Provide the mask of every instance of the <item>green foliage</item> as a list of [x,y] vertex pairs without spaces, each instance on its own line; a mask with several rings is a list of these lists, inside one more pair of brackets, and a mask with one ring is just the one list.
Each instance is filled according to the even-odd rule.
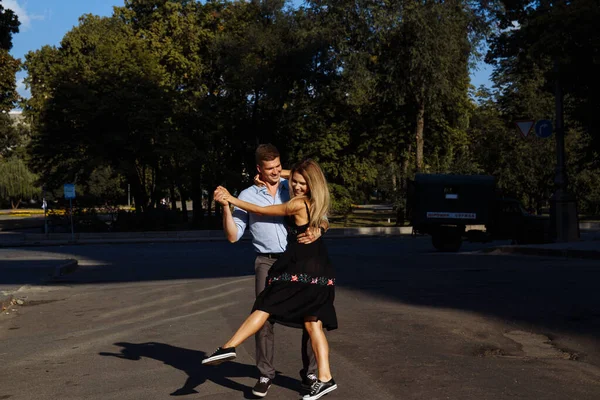
[[0,49],[8,51],[12,48],[12,35],[13,35],[19,32],[19,27],[20,23],[17,16],[13,10],[4,8],[0,2]]
[[35,185],[37,177],[29,171],[26,165],[21,159],[13,157],[5,160],[0,160],[0,199],[10,202],[12,208],[17,208],[22,200],[26,199],[30,199],[39,193],[39,189]]
[[335,214],[341,215],[345,215],[349,214],[352,210],[352,204],[353,204],[351,195],[347,188],[343,186],[336,184],[330,184],[329,186],[331,197],[331,212]]
[[[597,194],[585,186],[597,182],[596,124],[599,89],[594,75],[572,72],[573,65],[595,66],[598,34],[578,23],[598,14],[592,0],[552,2],[557,6],[526,7],[529,1],[475,0],[373,2],[364,0],[313,0],[294,10],[281,0],[259,1],[126,0],[110,17],[82,16],[79,24],[66,34],[58,47],[46,46],[27,55],[25,65],[32,96],[25,104],[26,119],[32,122],[33,139],[25,156],[50,191],[62,187],[63,182],[76,182],[86,194],[104,199],[119,199],[125,186],[130,183],[138,212],[149,218],[161,197],[194,201],[194,223],[205,215],[201,206],[217,184],[225,184],[233,191],[247,185],[255,169],[253,154],[256,144],[270,142],[279,147],[285,167],[308,156],[321,163],[331,187],[334,210],[347,213],[350,204],[368,201],[376,188],[379,200],[395,203],[401,215],[408,180],[417,171],[448,173],[486,173],[496,176],[499,186],[537,209],[545,207],[552,188],[554,157],[553,140],[518,137],[513,120],[553,118],[552,59],[558,57],[566,92],[568,164],[574,191],[582,198],[582,207],[591,211],[597,206]],[[469,68],[480,55],[482,41],[499,21],[501,30],[494,33],[489,60],[496,61],[496,93],[479,92],[473,102],[469,94]],[[0,124],[0,155],[15,155],[12,148],[24,148],[19,139],[25,136]],[[14,103],[14,72],[19,63],[7,59],[0,76],[12,76],[0,90],[4,108]],[[143,216],[131,216],[133,226],[144,226]],[[520,29],[505,30],[513,20],[520,23]],[[554,36],[563,30],[574,34]]]
[[[600,31],[594,28],[596,22],[600,17],[600,8],[597,0],[559,1],[503,0],[504,11],[498,14],[500,31],[492,37],[490,50],[486,59],[496,65],[496,74],[499,78],[503,76],[512,77],[516,75],[525,76],[538,69],[543,72],[546,84],[543,89],[550,92],[554,91],[555,81],[559,80],[566,96],[571,98],[573,107],[565,109],[573,121],[583,127],[594,136],[596,150],[600,149],[600,114],[597,110],[600,106],[600,81],[596,78],[599,62],[597,50],[600,46]],[[514,24],[518,24],[519,29],[514,29]],[[503,83],[508,86],[509,81]]]
[[100,199],[103,204],[118,204],[117,202],[122,199],[125,194],[125,190],[123,188],[123,178],[115,173],[110,167],[102,167],[94,170],[90,175],[90,177],[87,183],[87,192],[96,199]]
[[16,156],[23,159],[27,156],[25,148],[29,141],[29,128],[21,122],[15,121],[7,113],[0,113],[0,159],[4,158],[8,158],[12,156]]
[[12,109],[18,98],[16,91],[16,73],[20,66],[20,61],[15,59],[8,53],[12,46],[12,35],[18,33],[20,24],[16,15],[11,9],[5,9],[0,3],[0,112],[6,112]]

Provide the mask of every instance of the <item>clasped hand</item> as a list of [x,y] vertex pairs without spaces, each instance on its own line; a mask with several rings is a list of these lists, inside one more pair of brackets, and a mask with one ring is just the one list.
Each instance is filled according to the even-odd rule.
[[228,206],[229,204],[229,200],[231,199],[231,195],[227,189],[221,186],[218,186],[215,190],[213,196],[215,201],[219,203],[224,206]]
[[[309,228],[303,233],[298,235],[297,238],[298,243],[303,244],[309,244],[315,241],[320,238],[321,234],[321,229],[315,229]],[[222,186],[218,186],[215,190],[213,196],[215,201],[219,203],[224,206],[229,206],[229,202],[232,197],[228,190]]]

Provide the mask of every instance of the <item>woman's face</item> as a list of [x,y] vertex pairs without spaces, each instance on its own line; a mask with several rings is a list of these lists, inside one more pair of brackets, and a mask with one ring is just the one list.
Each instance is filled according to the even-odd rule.
[[294,172],[291,183],[294,196],[298,196],[307,195],[310,191],[310,190],[307,183],[305,179],[300,173],[296,172]]

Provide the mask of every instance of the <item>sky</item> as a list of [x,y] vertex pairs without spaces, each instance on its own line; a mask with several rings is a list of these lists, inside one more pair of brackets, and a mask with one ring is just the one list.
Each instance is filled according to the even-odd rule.
[[[124,0],[0,0],[0,4],[6,9],[11,9],[17,14],[21,23],[20,32],[13,36],[13,47],[10,53],[14,57],[24,61],[24,56],[30,51],[34,51],[46,45],[58,46],[64,35],[78,24],[79,16],[86,14],[93,14],[101,16],[107,16],[111,15],[115,6],[120,6],[124,5]],[[484,85],[490,87],[489,76],[492,68],[481,62],[471,74],[472,84],[477,87]],[[17,89],[22,96],[29,98],[29,94],[22,82],[26,72],[22,71],[17,74]]]

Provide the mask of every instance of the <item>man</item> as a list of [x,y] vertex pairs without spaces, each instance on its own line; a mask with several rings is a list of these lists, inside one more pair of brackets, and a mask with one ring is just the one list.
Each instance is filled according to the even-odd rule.
[[[237,242],[245,232],[246,227],[249,227],[252,238],[252,243],[257,255],[255,262],[255,287],[257,296],[265,287],[267,275],[271,267],[287,247],[287,233],[282,217],[270,217],[254,215],[237,208],[232,212],[227,202],[222,201],[220,194],[215,191],[215,200],[223,205],[223,226],[227,239],[232,243]],[[241,192],[238,198],[245,201],[262,206],[282,204],[290,200],[288,181],[282,178],[282,170],[279,153],[275,146],[268,144],[261,144],[257,149],[255,154],[259,179],[264,185],[254,185]],[[275,370],[273,366],[274,346],[274,328],[272,322],[267,322],[255,336],[256,342],[256,363],[261,375],[252,392],[256,396],[265,397],[275,375]],[[309,389],[316,380],[317,363],[309,341],[308,333],[304,329],[302,337],[302,354],[303,368],[300,372],[303,387]],[[299,243],[308,244],[318,239],[322,235],[320,231],[310,231],[297,237]]]

